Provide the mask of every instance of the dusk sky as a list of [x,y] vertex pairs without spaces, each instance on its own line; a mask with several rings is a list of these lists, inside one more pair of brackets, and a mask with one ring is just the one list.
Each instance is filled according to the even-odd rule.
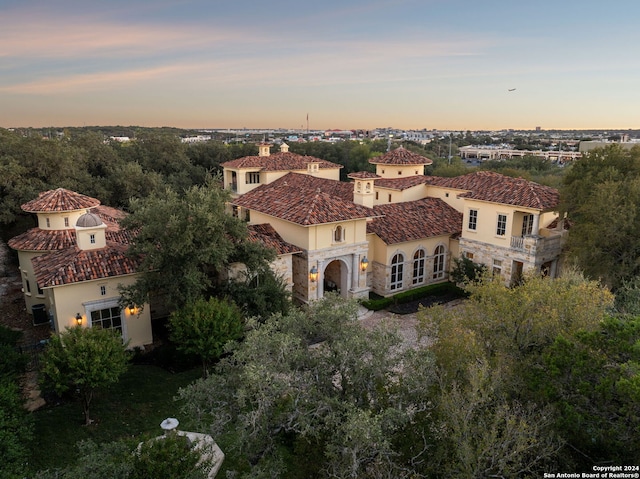
[[280,0],[206,0],[182,1],[0,0],[0,127],[111,125],[171,126],[189,128],[303,128],[317,129],[394,127],[408,129],[542,129],[640,128],[640,4],[639,0],[611,1],[571,0],[506,1],[498,0],[326,0],[319,2]]

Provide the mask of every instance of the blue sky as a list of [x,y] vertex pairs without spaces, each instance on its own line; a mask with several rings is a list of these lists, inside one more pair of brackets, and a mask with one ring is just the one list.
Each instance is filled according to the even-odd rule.
[[306,128],[307,113],[311,129],[384,127],[444,129],[561,128],[640,128],[640,28],[640,3],[636,0],[591,1],[413,0],[353,0],[312,2],[242,0],[124,1],[14,1],[0,0],[0,127],[35,126],[134,125],[215,128]]

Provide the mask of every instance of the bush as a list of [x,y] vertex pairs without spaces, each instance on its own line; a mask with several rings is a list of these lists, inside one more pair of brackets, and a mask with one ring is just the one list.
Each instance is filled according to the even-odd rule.
[[418,300],[430,296],[439,296],[454,295],[460,297],[465,293],[453,283],[446,282],[429,285],[400,293],[393,296],[384,298],[377,295],[377,298],[362,301],[362,305],[370,310],[377,311],[387,308],[392,305],[398,304],[402,304]]

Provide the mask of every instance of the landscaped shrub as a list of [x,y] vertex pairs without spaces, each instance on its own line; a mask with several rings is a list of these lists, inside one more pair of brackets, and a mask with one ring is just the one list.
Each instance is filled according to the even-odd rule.
[[461,297],[465,295],[464,291],[452,283],[447,282],[424,286],[408,291],[402,292],[390,297],[384,298],[372,292],[371,296],[377,296],[377,298],[367,300],[362,302],[363,306],[370,310],[376,311],[384,309],[395,304],[402,304],[418,300],[430,296],[443,296],[452,295],[457,297]]

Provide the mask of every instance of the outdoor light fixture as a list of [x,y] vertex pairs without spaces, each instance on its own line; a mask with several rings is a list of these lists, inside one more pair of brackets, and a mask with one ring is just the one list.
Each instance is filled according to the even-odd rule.
[[366,271],[366,270],[368,266],[369,262],[366,256],[364,256],[361,261],[360,264],[360,268],[362,272]]
[[82,317],[78,312],[75,317],[76,323],[77,321],[77,325],[82,325]]
[[130,304],[128,307],[129,314],[131,315],[135,314],[136,309],[134,304]]
[[311,282],[316,282],[318,277],[318,271],[315,265],[311,268],[311,269],[309,273],[309,278]]

